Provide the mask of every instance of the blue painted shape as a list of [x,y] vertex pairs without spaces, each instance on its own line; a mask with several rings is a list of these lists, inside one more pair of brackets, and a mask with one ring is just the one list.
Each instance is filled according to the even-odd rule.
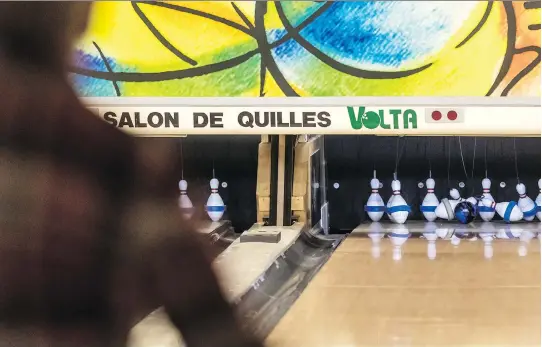
[[407,212],[411,212],[411,210],[410,206],[406,205],[397,205],[399,206],[395,206],[388,208],[386,208],[387,213],[390,214],[397,212],[405,211]]
[[512,210],[517,204],[513,201],[511,201],[507,206],[507,207],[504,214],[503,218],[506,222],[510,222],[510,215],[512,211]]
[[206,210],[209,212],[221,212],[225,211],[225,206],[206,206]]
[[505,231],[505,233],[509,239],[516,239],[517,237],[513,235],[513,233],[509,231]]
[[365,211],[368,212],[384,212],[385,210],[385,206],[365,206]]
[[380,1],[346,2],[347,1],[336,1],[326,11],[300,32],[303,38],[331,57],[346,64],[362,68],[374,69],[378,68],[395,70],[415,61],[421,61],[441,50],[450,39],[462,26],[476,4],[475,2],[456,3],[438,2]]
[[437,207],[438,206],[431,206],[425,205],[421,205],[420,207],[420,211],[423,212],[435,212],[435,211]]
[[480,212],[494,212],[495,210],[494,208],[485,206],[484,205],[482,206],[478,206],[479,213]]
[[[113,83],[111,81],[84,76],[73,73],[69,75],[72,82],[72,84],[80,97],[101,97],[116,96],[116,94]],[[75,66],[94,71],[108,71],[103,59],[98,55],[94,55],[88,54],[80,50],[75,50],[73,59]],[[109,65],[114,72],[131,72],[129,69],[121,68],[113,58],[106,58]],[[117,84],[121,90],[122,82],[117,82]]]
[[522,213],[525,215],[523,216],[530,217],[535,215],[537,211],[537,207],[536,206],[534,207],[530,210]]

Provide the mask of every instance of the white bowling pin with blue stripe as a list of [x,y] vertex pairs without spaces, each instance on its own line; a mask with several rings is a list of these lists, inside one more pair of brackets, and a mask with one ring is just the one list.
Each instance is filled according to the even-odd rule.
[[404,244],[408,239],[410,235],[409,229],[404,225],[397,225],[391,228],[389,237],[393,246],[392,256],[393,260],[398,261],[402,259],[402,248]]
[[493,256],[493,242],[496,235],[496,231],[494,223],[485,222],[481,224],[481,225],[479,234],[484,243],[484,257],[487,259],[491,259]]
[[507,223],[519,221],[523,219],[523,213],[517,205],[517,203],[513,201],[496,203],[488,199],[482,199],[483,205],[489,207],[494,208],[497,214]]
[[497,239],[510,240],[516,240],[520,237],[523,230],[524,229],[520,226],[516,225],[508,225],[508,224],[498,229],[496,236]]
[[381,246],[380,248],[381,241],[385,234],[382,228],[382,225],[378,222],[374,222],[370,224],[368,236],[372,240],[371,253],[372,255],[375,259],[380,257],[381,251]]
[[404,199],[401,195],[401,184],[399,180],[392,180],[392,186],[393,194],[389,201],[387,205],[387,212],[392,222],[399,224],[404,224],[406,221],[411,210]]
[[536,235],[533,231],[527,230],[522,230],[520,236],[519,235],[520,243],[518,247],[518,255],[522,257],[523,257],[527,256],[528,250],[528,246],[532,239],[536,237]]
[[427,255],[428,259],[433,260],[436,258],[437,253],[436,244],[436,240],[438,239],[437,230],[437,225],[433,222],[429,222],[424,224],[424,230],[423,234],[424,238],[428,241],[427,250]]
[[178,202],[179,207],[181,210],[183,217],[190,219],[192,216],[194,211],[192,202],[191,201],[187,194],[187,185],[188,187],[187,181],[183,179],[183,180],[179,181],[179,185],[180,195]]
[[537,208],[534,202],[531,198],[527,196],[526,191],[526,186],[522,183],[516,184],[516,190],[519,195],[518,205],[523,213],[523,219],[527,221],[532,221],[536,214]]
[[[491,221],[494,218],[495,212],[494,208],[488,207],[483,204],[481,200],[478,204],[478,208],[479,214],[482,219],[483,220],[487,222]],[[495,201],[491,194],[490,192],[491,184],[491,180],[485,177],[482,181],[483,194],[483,198],[487,199],[491,201]]]
[[420,209],[424,216],[427,221],[432,222],[436,220],[437,216],[435,212],[436,209],[439,204],[439,200],[434,193],[435,185],[435,180],[429,177],[426,181],[427,193],[422,202]]
[[380,182],[376,177],[371,180],[370,184],[372,189],[371,194],[368,199],[365,209],[370,219],[374,222],[378,222],[383,216],[385,209],[384,202],[379,193],[378,190],[380,187]]
[[225,206],[223,201],[221,197],[218,192],[219,185],[219,181],[214,177],[210,182],[211,193],[207,201],[206,210],[208,215],[212,221],[217,222],[221,219],[225,211]]
[[539,193],[535,201],[537,210],[536,215],[536,216],[540,221],[541,219],[541,196],[540,192],[541,184],[541,180],[539,179],[538,181]]

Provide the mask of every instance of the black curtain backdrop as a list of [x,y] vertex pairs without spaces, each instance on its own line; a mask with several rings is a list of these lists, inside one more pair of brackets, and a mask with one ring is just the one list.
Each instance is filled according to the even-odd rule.
[[[370,193],[369,182],[373,175],[373,168],[377,169],[377,177],[384,184],[380,193],[385,202],[389,199],[395,166],[397,149],[399,144],[399,154],[398,177],[402,184],[402,195],[414,211],[408,219],[423,220],[419,207],[426,193],[425,181],[428,177],[430,158],[432,170],[432,176],[436,183],[435,193],[439,199],[448,197],[449,188],[457,188],[464,198],[482,192],[481,181],[485,176],[484,153],[487,147],[487,164],[488,176],[492,181],[491,193],[497,202],[503,201],[518,200],[518,195],[515,189],[517,182],[514,155],[514,138],[494,138],[480,137],[476,138],[476,152],[474,153],[475,137],[461,137],[461,147],[468,177],[466,177],[462,162],[458,137],[388,137],[366,136],[325,136],[325,150],[328,180],[328,199],[330,206],[330,225],[333,231],[342,231],[351,230],[362,222],[370,221],[363,210]],[[526,186],[528,195],[534,200],[539,192],[537,182],[540,177],[541,157],[541,138],[515,138],[516,143],[519,177]],[[448,146],[450,146],[450,180],[448,184]],[[339,189],[332,188],[335,182],[339,183]],[[423,188],[418,187],[419,182],[425,183]],[[466,183],[464,188],[459,187],[460,182]],[[500,187],[501,181],[506,184],[505,188]],[[474,176],[472,176],[473,168],[474,155]]]

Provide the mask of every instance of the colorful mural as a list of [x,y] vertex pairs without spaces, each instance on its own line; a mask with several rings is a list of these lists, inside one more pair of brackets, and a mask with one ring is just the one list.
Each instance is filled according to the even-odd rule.
[[88,32],[79,44],[72,72],[73,81],[81,96],[399,96],[540,96],[540,1],[422,1],[376,1],[360,2],[290,1],[206,1],[145,1],[100,1],[95,3]]

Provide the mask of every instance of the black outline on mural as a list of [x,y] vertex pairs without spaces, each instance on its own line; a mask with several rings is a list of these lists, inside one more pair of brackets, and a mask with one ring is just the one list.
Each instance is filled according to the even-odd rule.
[[205,18],[210,20],[215,21],[230,27],[238,30],[250,36],[253,36],[252,31],[245,27],[235,22],[229,20],[225,18],[208,13],[197,10],[179,5],[156,1],[133,1],[135,2],[147,5],[156,6],[166,8],[177,11],[187,13]]
[[[501,67],[497,76],[495,79],[493,84],[485,96],[491,96],[500,85],[510,70],[514,56],[522,53],[531,51],[537,53],[537,57],[523,69],[506,85],[501,93],[501,96],[505,96],[520,82],[522,78],[528,75],[541,61],[540,46],[531,46],[518,49],[516,47],[516,37],[517,25],[514,7],[511,2],[502,2],[505,9],[507,20],[508,29],[507,34],[507,46]],[[528,5],[529,2],[524,3],[524,8],[529,9],[533,9],[540,8],[540,2],[531,2],[532,5]]]
[[511,67],[515,51],[516,37],[516,30],[517,26],[514,8],[512,2],[503,2],[503,7],[504,5],[507,21],[507,45],[500,70],[493,83],[486,94],[486,96],[491,96],[503,81]]
[[71,70],[74,73],[94,78],[112,81],[115,80],[119,82],[157,82],[203,76],[207,74],[217,72],[235,67],[245,62],[258,53],[258,50],[253,50],[234,58],[220,62],[196,67],[178,70],[155,72],[107,72],[76,67],[72,67]]
[[286,96],[299,96],[299,95],[288,82],[280,70],[272,55],[271,49],[268,41],[264,18],[268,9],[268,1],[264,1],[260,2],[257,2],[255,8],[255,14],[256,38],[261,55],[260,88],[260,95],[264,96],[265,76],[266,69],[272,76],[279,87]]
[[[108,72],[113,73],[113,70],[106,57],[99,45],[94,41],[92,42],[99,54],[104,63],[105,66],[108,71]],[[111,80],[111,82],[115,90],[115,92],[117,96],[121,96],[120,88],[119,87],[116,80]]]
[[534,0],[536,1],[525,1],[524,3],[524,7],[526,10],[533,9],[540,9],[542,4],[542,1],[538,0]]
[[514,77],[503,90],[501,93],[501,96],[507,96],[510,91],[520,82],[522,78],[529,74],[536,66],[540,64],[541,60],[541,48],[537,46],[529,46],[519,49],[515,49],[515,54],[521,54],[527,52],[535,52],[537,55],[537,57]]
[[[528,1],[524,3],[524,6],[525,10],[538,9],[540,9],[542,6],[542,1],[538,0],[539,1]],[[541,24],[539,23],[537,24],[532,24],[528,26],[528,29],[534,31],[541,30]]]
[[239,17],[240,17],[250,30],[254,30],[255,29],[254,26],[246,16],[232,0],[231,2],[230,2],[233,8]]
[[[255,49],[247,52],[243,55],[216,63],[203,66],[177,70],[157,72],[106,72],[97,70],[93,70],[74,66],[70,69],[72,73],[103,80],[123,82],[157,82],[195,77],[197,77],[235,67],[247,61],[251,58],[259,53],[259,49]],[[282,39],[270,44],[270,48],[274,48],[292,38],[287,33]],[[312,15],[299,24],[298,28],[302,28],[308,25],[318,17],[314,15]],[[144,4],[151,4],[146,2]]]
[[[525,11],[526,10],[530,10],[541,9],[542,5],[542,1],[538,0],[539,1],[526,1],[524,4]],[[539,23],[535,24],[532,24],[528,26],[528,29],[532,31],[536,31],[541,30],[541,24]]]
[[485,11],[477,25],[475,27],[455,48],[459,48],[465,44],[477,34],[483,27],[487,21],[491,13],[493,6],[494,1],[488,1],[488,3]]
[[[261,59],[260,74],[260,96],[264,96],[266,70],[269,71],[286,96],[299,96],[292,87],[282,73],[272,55],[272,50],[292,39],[296,41],[299,45],[325,64],[336,70],[355,77],[370,79],[396,79],[413,75],[430,67],[431,63],[415,69],[403,71],[376,71],[360,69],[339,62],[322,52],[301,36],[300,31],[309,25],[332,5],[333,1],[317,1],[325,3],[294,28],[287,17],[280,1],[273,1],[280,19],[286,31],[284,36],[272,43],[267,40],[264,19],[267,9],[268,2],[256,2],[254,26],[234,2],[230,2],[238,16],[248,27],[244,27],[240,24],[221,17],[182,6],[154,1],[131,1],[136,13],[158,41],[179,58],[193,65],[197,65],[196,61],[186,56],[176,48],[161,34],[140,9],[138,4],[157,6],[206,18],[220,23],[232,28],[237,29],[255,39],[258,47],[234,58],[203,66],[197,66],[184,69],[158,72],[114,72],[102,52],[100,55],[108,71],[102,71],[87,69],[75,66],[70,69],[72,73],[103,80],[109,80],[114,84],[116,93],[120,97],[120,91],[117,82],[157,82],[203,76],[239,66],[259,54]],[[510,91],[516,85],[540,63],[541,55],[539,46],[532,46],[516,49],[516,20],[515,13],[512,3],[502,1],[505,11],[508,26],[507,35],[507,46],[500,69],[486,96],[492,95],[501,84],[509,72],[515,55],[531,51],[536,53],[537,57],[514,77],[502,91],[501,96],[506,96]],[[483,28],[493,8],[493,0],[490,0],[482,18],[472,31],[455,48],[463,46]],[[541,1],[528,1],[523,4],[526,10],[541,8]],[[540,23],[527,26],[531,30],[540,30]],[[97,50],[101,51],[94,41]]]
[[185,54],[180,51],[165,38],[160,32],[152,23],[144,13],[141,9],[136,1],[132,1],[131,4],[135,12],[144,24],[148,29],[163,46],[180,59],[185,62],[193,66],[198,65],[197,61],[189,57]]
[[324,53],[302,37],[297,29],[292,26],[286,15],[280,2],[281,1],[274,1],[279,17],[286,30],[286,32],[291,34],[293,39],[302,47],[322,62],[327,65],[340,72],[356,77],[368,79],[396,79],[406,77],[420,72],[433,65],[430,63],[415,69],[400,71],[383,71],[359,69],[349,65],[344,64],[332,58]]

